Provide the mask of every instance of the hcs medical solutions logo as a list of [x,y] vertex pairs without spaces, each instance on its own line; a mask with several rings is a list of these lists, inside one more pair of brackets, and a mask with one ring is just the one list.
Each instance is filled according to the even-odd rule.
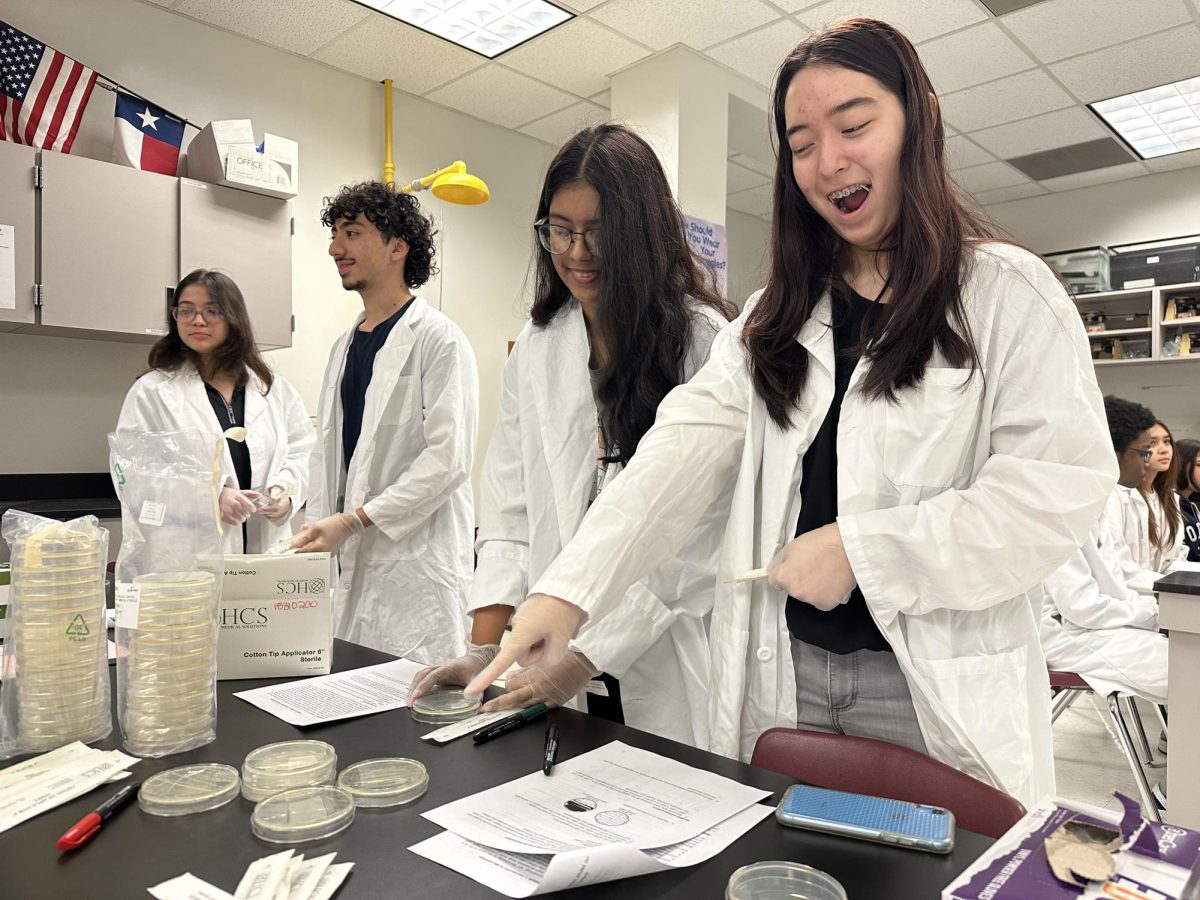
[[320,606],[320,596],[326,592],[326,579],[318,578],[310,579],[284,579],[276,582],[276,595],[282,598],[267,606],[224,607],[221,612],[221,627],[265,628],[269,620],[269,613],[315,609]]

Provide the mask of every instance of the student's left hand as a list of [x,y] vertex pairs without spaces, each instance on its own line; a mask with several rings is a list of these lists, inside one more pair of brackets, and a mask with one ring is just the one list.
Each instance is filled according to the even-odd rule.
[[767,569],[768,583],[774,588],[786,591],[791,596],[826,612],[847,601],[857,582],[847,557],[838,526],[834,523],[803,534],[786,544],[774,557]]
[[506,676],[506,693],[484,704],[480,712],[491,712],[509,709],[520,710],[541,702],[553,708],[564,705],[579,693],[599,672],[584,655],[576,651],[570,651],[558,662],[544,667],[536,665],[521,669]]

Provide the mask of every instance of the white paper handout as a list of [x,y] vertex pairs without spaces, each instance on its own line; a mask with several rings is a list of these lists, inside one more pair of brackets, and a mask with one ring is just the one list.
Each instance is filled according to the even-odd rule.
[[410,683],[425,665],[405,659],[398,659],[389,662],[347,671],[238,692],[234,695],[293,725],[305,726],[406,707]]
[[11,767],[0,773],[0,833],[26,820],[84,794],[128,769],[141,760],[116,750],[106,751],[92,749],[78,741]]

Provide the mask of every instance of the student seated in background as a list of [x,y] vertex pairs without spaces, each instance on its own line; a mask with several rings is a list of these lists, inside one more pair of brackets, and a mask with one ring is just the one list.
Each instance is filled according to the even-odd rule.
[[1184,543],[1188,550],[1187,561],[1200,563],[1200,441],[1184,439],[1177,442],[1175,449],[1178,465],[1176,485],[1177,497],[1181,515],[1181,529]]
[[1123,475],[1105,507],[1104,521],[1120,573],[1129,588],[1140,593],[1153,594],[1153,585],[1164,575],[1153,567],[1149,530],[1150,514],[1149,507],[1140,487],[1154,453],[1151,447],[1151,433],[1157,423],[1153,413],[1144,406],[1109,395],[1103,399],[1111,433],[1124,435],[1124,450],[1117,448]]
[[1175,562],[1187,558],[1188,550],[1184,542],[1181,515],[1176,493],[1178,465],[1174,449],[1173,435],[1160,419],[1150,430],[1150,448],[1153,454],[1147,465],[1147,471],[1139,488],[1146,501],[1149,512],[1147,534],[1151,570],[1166,574]]
[[[1075,672],[1084,677],[1098,692],[1108,693],[1117,688],[1159,703],[1166,703],[1167,675],[1167,638],[1157,631],[1158,605],[1154,597],[1129,588],[1121,572],[1114,544],[1102,518],[1096,522],[1080,549],[1044,582],[1045,596],[1041,626],[1042,646],[1050,669]],[[1109,396],[1104,401],[1109,415],[1110,431],[1120,467],[1120,481],[1113,494],[1138,488],[1150,464],[1142,451],[1148,440],[1154,417],[1143,407]]]
[[166,323],[168,332],[149,351],[149,371],[137,380],[126,396],[117,425],[117,431],[162,432],[197,430],[218,435],[232,427],[246,427],[245,441],[228,440],[223,452],[219,509],[223,530],[224,554],[261,553],[291,534],[290,516],[304,502],[315,433],[298,391],[269,367],[257,348],[246,304],[238,286],[224,273],[199,268],[185,276],[176,287]]

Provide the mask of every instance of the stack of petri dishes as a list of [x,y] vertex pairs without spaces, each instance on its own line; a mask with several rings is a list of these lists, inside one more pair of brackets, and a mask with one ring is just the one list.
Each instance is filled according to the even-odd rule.
[[215,684],[217,640],[217,581],[213,573],[204,571],[142,574],[133,580],[141,595],[137,627],[127,631],[127,655],[124,664],[122,725],[126,748],[134,755],[156,757],[180,752],[208,743],[215,738],[216,710]]
[[111,730],[104,587],[104,567],[108,534],[99,528],[95,537],[55,528],[51,537],[43,531],[14,540],[11,577],[12,638],[17,674],[15,681],[19,746],[25,752],[51,750],[73,741],[88,742],[104,738]]
[[242,767],[242,796],[257,803],[275,794],[295,788],[332,784],[337,774],[337,757],[335,748],[328,743],[314,740],[295,740],[266,745],[253,750],[245,757]]

